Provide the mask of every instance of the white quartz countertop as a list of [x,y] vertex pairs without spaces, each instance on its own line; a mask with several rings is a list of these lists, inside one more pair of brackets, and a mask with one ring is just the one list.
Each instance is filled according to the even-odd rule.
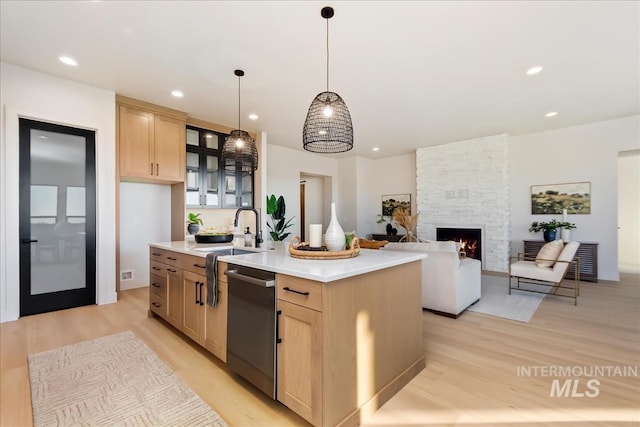
[[[234,264],[293,276],[321,282],[330,282],[408,263],[428,258],[426,253],[416,253],[400,251],[385,251],[366,249],[361,249],[359,255],[353,258],[336,260],[311,260],[294,258],[290,256],[286,243],[274,250],[267,248],[251,248],[237,247],[237,249],[255,251],[251,254],[219,256],[218,260]],[[205,257],[208,251],[218,249],[228,249],[234,247],[229,244],[196,244],[179,241],[175,242],[153,243],[148,246],[194,255]]]

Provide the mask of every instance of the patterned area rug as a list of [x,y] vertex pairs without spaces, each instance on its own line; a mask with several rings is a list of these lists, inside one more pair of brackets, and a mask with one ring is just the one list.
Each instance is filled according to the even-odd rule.
[[[482,275],[481,284],[481,297],[479,302],[471,306],[467,310],[518,321],[523,322],[529,322],[545,295],[514,290],[509,296],[508,285],[508,278],[498,276]],[[541,290],[546,293],[552,288],[528,284],[522,286],[528,286],[532,289]]]
[[213,426],[220,427],[228,425],[209,406],[178,378],[176,374],[142,341],[129,331],[28,356],[34,423],[35,427],[52,425],[61,426],[78,425],[103,426]]

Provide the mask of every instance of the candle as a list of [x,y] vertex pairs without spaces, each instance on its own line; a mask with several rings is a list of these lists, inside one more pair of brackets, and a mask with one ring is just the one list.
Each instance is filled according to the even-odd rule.
[[567,210],[565,207],[562,211],[563,218],[563,222],[567,222]]
[[312,247],[322,247],[322,224],[309,224],[309,245]]

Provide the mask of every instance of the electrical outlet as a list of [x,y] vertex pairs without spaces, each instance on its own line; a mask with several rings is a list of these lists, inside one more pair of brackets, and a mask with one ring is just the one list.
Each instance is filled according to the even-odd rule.
[[121,272],[121,281],[125,281],[132,280],[133,278],[133,270],[124,270],[122,271]]

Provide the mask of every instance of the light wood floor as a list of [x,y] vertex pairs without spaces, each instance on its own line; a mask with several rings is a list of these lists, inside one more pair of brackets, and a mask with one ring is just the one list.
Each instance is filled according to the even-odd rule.
[[[570,299],[546,297],[528,324],[467,312],[456,320],[424,312],[424,344],[427,366],[411,383],[366,421],[365,426],[548,426],[627,426],[640,424],[640,377],[599,377],[599,395],[595,397],[550,397],[551,383],[555,377],[536,376],[530,377],[518,376],[517,367],[540,366],[632,366],[640,368],[640,275],[624,275],[620,282],[582,283],[578,307]],[[0,426],[27,426],[32,424],[27,355],[49,349],[127,330],[131,330],[148,344],[182,379],[232,426],[304,426],[309,425],[278,403],[268,399],[243,380],[227,371],[223,364],[161,320],[147,318],[148,289],[142,288],[122,292],[118,303],[104,306],[92,306],[27,317],[0,325]],[[588,378],[580,376],[577,392],[585,392]]]

